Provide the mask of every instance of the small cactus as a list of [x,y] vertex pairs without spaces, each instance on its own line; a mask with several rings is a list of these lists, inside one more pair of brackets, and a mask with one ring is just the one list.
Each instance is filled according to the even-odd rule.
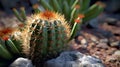
[[[31,59],[32,59],[34,65],[38,66],[38,67],[42,65],[42,61],[43,62],[47,60],[57,56],[63,51],[67,48],[67,45],[66,45],[69,40],[70,36],[71,28],[70,30],[70,25],[65,21],[64,16],[58,13],[54,13],[56,12],[46,10],[46,11],[41,12],[33,15],[30,17],[26,19],[28,20],[24,21],[24,23],[25,25],[23,29],[18,32],[21,32],[20,36],[16,37],[18,38],[17,41],[22,41],[23,50],[22,50],[24,54],[25,54]],[[18,19],[20,16],[22,20],[22,17],[18,14],[15,13]],[[16,12],[18,13],[19,12],[15,11]]]
[[[66,44],[70,36],[70,29],[69,25],[65,20],[63,16],[57,13],[49,11],[44,11],[46,12],[41,12],[40,14],[36,14],[33,18],[34,18],[34,22],[32,24],[32,29],[33,29],[32,31],[30,43],[30,56],[32,57],[30,57],[35,65],[38,66],[40,65],[40,62],[42,62],[48,59],[58,56],[58,54],[62,51],[67,48]],[[30,20],[29,22],[31,22]]]

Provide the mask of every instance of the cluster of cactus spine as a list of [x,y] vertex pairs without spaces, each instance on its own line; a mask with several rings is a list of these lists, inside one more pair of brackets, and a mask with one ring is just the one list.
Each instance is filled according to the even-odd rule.
[[[22,49],[20,48],[20,50],[21,51],[27,55],[27,57],[28,57],[33,60],[34,65],[38,66],[42,65],[40,63],[43,61],[48,60],[46,59],[55,57],[61,52],[65,49],[67,48],[65,44],[67,44],[69,40],[73,39],[76,33],[79,28],[80,24],[83,22],[85,22],[93,18],[97,17],[97,15],[101,13],[103,11],[103,7],[102,7],[97,4],[93,4],[89,9],[89,6],[90,0],[57,0],[48,0],[48,2],[45,0],[41,0],[39,1],[41,5],[45,10],[46,11],[39,9],[41,8],[37,9],[38,5],[36,5],[35,10],[36,13],[32,16],[30,18],[26,18],[24,7],[19,10],[21,11],[20,13],[15,9],[13,9],[14,12],[16,16],[22,23],[23,27],[21,28],[13,34],[9,40],[6,41],[9,41],[11,38],[11,41],[7,43],[11,43],[8,45],[13,45],[10,49],[10,50],[17,51],[22,44]],[[6,51],[6,48],[3,50],[4,47],[2,45],[2,47],[0,46],[1,50],[7,52],[5,53],[8,54],[10,53]],[[0,56],[6,57],[8,59],[12,58],[11,55],[5,56],[4,56],[0,54]],[[16,34],[17,32],[21,33],[17,35]],[[62,15],[58,14],[60,13],[64,15],[64,17]],[[18,53],[19,55],[19,52],[15,52]],[[65,21],[66,18],[67,21]],[[58,13],[56,13],[57,11]],[[63,18],[65,17],[65,19]],[[17,46],[18,43],[18,47]],[[16,49],[14,48],[18,48]]]

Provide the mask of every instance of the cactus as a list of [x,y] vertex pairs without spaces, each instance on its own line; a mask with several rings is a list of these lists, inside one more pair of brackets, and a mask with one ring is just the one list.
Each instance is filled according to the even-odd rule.
[[[23,30],[18,32],[21,32],[20,36],[16,37],[20,39],[17,39],[18,42],[21,38],[22,42],[23,50],[22,50],[27,56],[28,57],[31,59],[32,59],[34,65],[39,66],[43,64],[41,63],[47,60],[57,56],[63,51],[67,48],[67,45],[66,45],[70,37],[70,30],[71,32],[70,26],[65,20],[63,15],[61,15],[61,14],[50,11],[45,11],[35,14],[32,16],[28,18],[27,19],[27,20],[23,22],[25,25],[25,27],[21,29]],[[20,14],[18,14],[18,11],[14,9],[14,12],[17,18],[19,19],[20,16],[21,19],[22,21],[22,18]],[[27,39],[27,43],[26,41]]]
[[[15,37],[17,31],[18,34],[19,27],[20,29],[19,24],[13,24],[15,22],[10,20],[12,19],[9,19],[5,18],[7,19],[2,20],[0,20],[4,22],[0,24],[2,24],[2,26],[0,26],[0,67],[6,67],[7,66],[17,58],[24,55],[21,53],[22,49],[21,42],[20,43],[21,40],[16,39],[16,35]],[[3,20],[9,20],[8,21],[12,24],[7,24],[8,23]]]
[[[14,61],[17,57],[22,56],[22,53],[20,52],[21,51],[21,49],[19,49],[21,47],[19,46],[19,48],[17,47],[19,45],[15,44],[11,41],[11,39],[8,39],[8,40],[4,40],[0,38],[0,60],[2,60],[2,61],[0,61],[0,65],[1,65],[1,67],[4,67],[10,64],[12,61]],[[3,61],[4,60],[4,61]]]
[[[35,20],[32,25],[32,27],[34,30],[32,31],[30,43],[30,55],[32,60],[35,65],[39,67],[40,64],[41,66],[40,62],[42,62],[48,59],[58,56],[58,54],[66,48],[68,47],[65,45],[68,40],[70,36],[69,37],[70,33],[70,30],[69,25],[65,20],[63,16],[57,13],[56,13],[49,11],[44,11],[46,12],[42,12],[39,14],[35,15],[34,20]],[[29,22],[31,22],[30,20]]]

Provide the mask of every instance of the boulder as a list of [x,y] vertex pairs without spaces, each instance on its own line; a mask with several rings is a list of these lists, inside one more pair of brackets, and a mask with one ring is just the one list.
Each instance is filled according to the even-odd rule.
[[20,58],[22,57],[18,58],[8,67],[33,67],[31,60],[30,60],[26,58]]
[[77,51],[68,51],[61,53],[60,56],[54,59],[48,60],[45,64],[44,66],[47,67],[104,67],[104,65],[101,61],[101,60],[92,56],[88,56],[81,53]]

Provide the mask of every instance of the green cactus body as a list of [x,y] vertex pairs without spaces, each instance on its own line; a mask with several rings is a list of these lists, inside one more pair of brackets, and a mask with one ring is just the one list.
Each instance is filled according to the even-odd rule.
[[[60,14],[49,11],[44,11],[46,12],[42,12],[39,14],[34,15],[33,18],[34,20],[30,27],[31,31],[30,30],[31,35],[30,42],[30,59],[32,59],[33,63],[38,66],[39,66],[40,63],[48,59],[56,57],[58,54],[66,48],[67,48],[66,45],[65,45],[70,36],[70,29],[69,24],[65,21],[64,16],[60,15]],[[29,20],[28,23],[30,22],[31,24],[32,20]]]

